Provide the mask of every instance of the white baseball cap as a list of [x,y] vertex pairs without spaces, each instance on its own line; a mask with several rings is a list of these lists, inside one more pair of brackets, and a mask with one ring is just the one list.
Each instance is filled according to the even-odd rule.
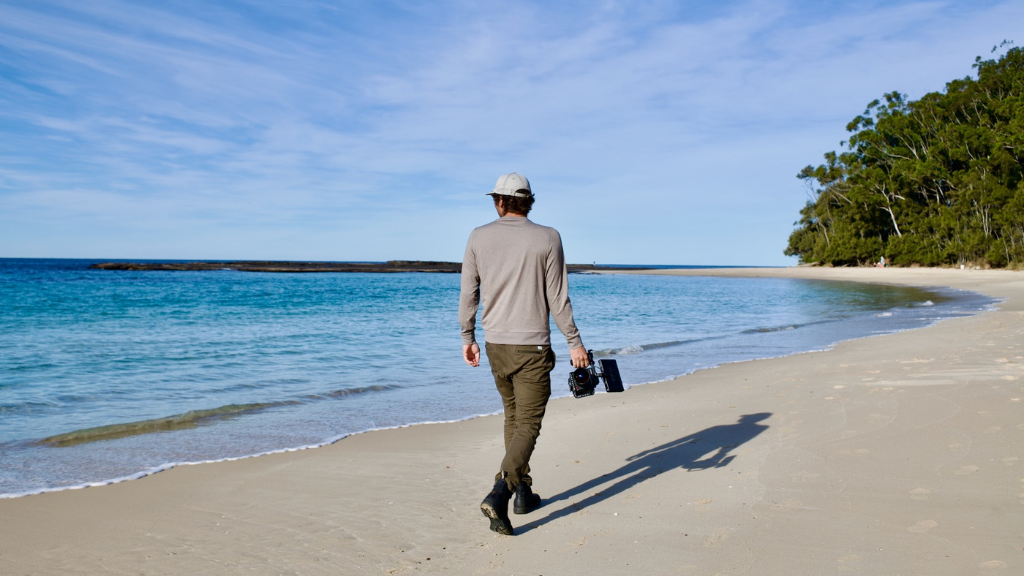
[[[499,177],[493,190],[486,195],[498,195],[518,197],[528,197],[532,196],[532,192],[530,184],[526,177],[514,172]],[[528,193],[522,193],[518,190],[526,190]]]

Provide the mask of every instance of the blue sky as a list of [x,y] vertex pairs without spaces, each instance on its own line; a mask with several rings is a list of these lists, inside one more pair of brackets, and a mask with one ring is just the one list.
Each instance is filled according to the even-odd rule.
[[180,1],[160,2],[0,0],[0,257],[358,260],[415,259],[460,260],[469,230],[495,217],[486,193],[501,173],[516,170],[531,179],[537,199],[532,219],[560,230],[569,262],[791,265],[782,252],[808,191],[794,175],[845,139],[845,124],[883,93],[897,89],[915,99],[971,72],[973,60],[1024,29],[1024,5],[1018,1],[969,2],[460,2]]

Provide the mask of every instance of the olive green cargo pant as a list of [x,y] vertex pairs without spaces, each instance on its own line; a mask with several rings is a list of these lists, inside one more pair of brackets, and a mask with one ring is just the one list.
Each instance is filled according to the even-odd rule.
[[504,440],[506,452],[501,464],[501,469],[495,479],[504,477],[509,488],[514,491],[521,480],[531,485],[529,461],[541,429],[541,423],[551,391],[550,374],[555,365],[555,355],[549,346],[496,344],[486,343],[486,348],[489,364],[504,405]]

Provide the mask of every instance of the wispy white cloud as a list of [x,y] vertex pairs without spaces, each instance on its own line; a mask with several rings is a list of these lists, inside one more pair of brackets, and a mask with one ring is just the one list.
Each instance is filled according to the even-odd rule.
[[916,97],[968,72],[974,56],[1021,28],[1024,9],[1011,1],[964,5],[934,2],[836,4],[752,1],[720,4],[661,2],[543,3],[246,3],[39,2],[0,2],[0,256],[253,257],[342,259],[459,258],[466,233],[492,215],[483,193],[500,173],[514,169],[528,174],[539,192],[535,219],[562,228],[570,258],[583,261],[776,264],[805,193],[793,174],[839,142],[845,122],[883,92],[897,89]]

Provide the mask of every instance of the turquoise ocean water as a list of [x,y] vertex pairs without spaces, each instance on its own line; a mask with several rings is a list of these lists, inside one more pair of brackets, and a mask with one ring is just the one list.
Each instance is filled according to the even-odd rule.
[[[501,410],[487,367],[473,369],[462,363],[457,312],[459,277],[451,274],[286,274],[231,272],[135,272],[90,270],[88,260],[0,259],[0,497],[104,483],[143,475],[181,463],[215,460],[318,445],[361,431],[426,422],[456,420]],[[617,359],[625,383],[633,385],[658,381],[724,363],[821,349],[841,340],[920,327],[948,317],[977,313],[994,301],[970,292],[793,280],[572,274],[571,296],[584,343],[598,355]],[[564,340],[553,327],[553,341],[559,364],[552,378],[555,396],[567,396],[568,354]]]

